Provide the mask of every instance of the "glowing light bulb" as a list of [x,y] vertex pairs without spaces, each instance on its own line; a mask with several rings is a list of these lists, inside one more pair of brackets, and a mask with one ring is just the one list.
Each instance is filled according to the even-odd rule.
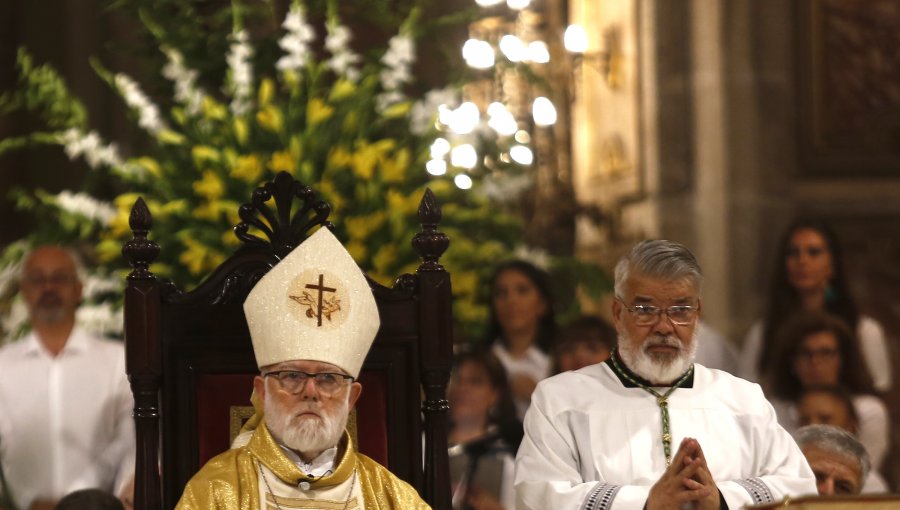
[[464,44],[462,48],[462,54],[467,64],[471,67],[478,69],[486,69],[492,67],[495,61],[494,51],[492,46],[488,42],[475,39],[469,39]]
[[445,104],[438,105],[438,120],[441,124],[445,125],[449,125],[452,119],[453,109]]
[[502,37],[499,42],[499,47],[502,53],[512,62],[519,62],[526,59],[528,55],[527,48],[521,39],[514,35],[509,35],[509,34]]
[[452,131],[458,134],[467,134],[472,132],[478,124],[480,118],[480,114],[476,105],[471,102],[465,102],[454,110],[450,120],[449,126]]
[[436,138],[430,147],[430,154],[433,159],[440,159],[447,155],[451,148],[450,142],[443,138]]
[[507,110],[506,106],[500,102],[494,101],[488,105],[487,112],[489,116],[497,115]]
[[488,126],[495,130],[499,134],[506,136],[514,135],[518,129],[517,123],[514,117],[510,112],[500,105],[499,109],[495,107],[492,114],[489,108],[489,112],[490,118],[488,122]]
[[510,156],[512,160],[522,165],[531,165],[533,161],[533,155],[532,151],[527,146],[517,145],[510,148]]
[[555,108],[551,101],[547,98],[542,96],[535,99],[532,106],[532,114],[536,125],[543,126],[549,126],[555,124],[557,117],[557,113]]
[[442,159],[431,159],[426,164],[426,171],[430,174],[436,176],[440,176],[446,174],[447,170],[447,163]]
[[520,143],[525,144],[529,143],[531,140],[531,136],[527,131],[523,130],[518,130],[515,135],[515,140]]
[[454,177],[454,182],[458,188],[465,190],[471,189],[473,182],[469,176],[465,174],[459,174]]
[[470,144],[462,144],[452,149],[451,154],[451,165],[462,168],[474,168],[477,164],[478,158],[475,148]]
[[564,33],[564,46],[569,52],[581,54],[587,50],[588,44],[587,34],[581,25],[573,24],[567,27]]
[[547,45],[542,41],[532,41],[528,46],[528,59],[536,63],[544,64],[550,62],[550,54]]

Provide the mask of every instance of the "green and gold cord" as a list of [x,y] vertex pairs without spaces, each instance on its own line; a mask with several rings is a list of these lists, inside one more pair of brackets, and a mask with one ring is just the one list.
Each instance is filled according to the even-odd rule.
[[617,359],[619,353],[615,351],[610,358],[612,366],[617,374],[625,379],[656,397],[656,400],[661,412],[662,434],[661,438],[667,467],[671,464],[671,445],[672,439],[670,431],[670,424],[667,398],[693,374],[694,368],[693,364],[663,395],[652,388],[643,384],[635,379],[620,366]]

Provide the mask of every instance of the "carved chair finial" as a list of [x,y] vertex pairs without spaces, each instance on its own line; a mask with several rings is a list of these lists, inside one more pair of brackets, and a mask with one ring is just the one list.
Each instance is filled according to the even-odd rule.
[[444,271],[444,267],[437,262],[449,246],[449,238],[443,233],[437,230],[442,214],[440,206],[431,190],[427,188],[418,208],[418,216],[423,230],[416,234],[412,241],[413,247],[424,262],[419,266],[418,271]]
[[149,231],[152,225],[152,216],[145,202],[142,197],[138,197],[130,212],[129,225],[133,233],[133,238],[125,243],[122,250],[123,256],[127,259],[133,270],[126,278],[131,279],[150,279],[154,276],[149,270],[149,266],[159,254],[160,249],[157,243],[148,239]]

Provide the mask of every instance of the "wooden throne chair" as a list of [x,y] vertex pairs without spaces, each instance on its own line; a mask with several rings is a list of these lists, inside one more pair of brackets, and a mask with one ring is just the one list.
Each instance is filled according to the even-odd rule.
[[[231,439],[252,411],[249,401],[253,377],[258,373],[242,305],[253,285],[316,227],[331,228],[328,204],[316,198],[315,192],[284,172],[254,191],[250,202],[239,207],[241,222],[233,229],[243,244],[195,289],[187,292],[153,275],[151,264],[162,248],[148,238],[152,223],[150,212],[140,197],[132,208],[129,222],[134,235],[122,249],[132,268],[125,289],[125,333],[126,367],[134,396],[137,450],[134,506],[136,510],[173,509],[189,479],[208,459],[229,448]],[[382,323],[359,376],[364,388],[349,426],[361,452],[371,457],[417,489],[422,497],[435,509],[450,510],[450,496],[447,445],[448,408],[446,390],[452,359],[450,275],[438,262],[450,241],[437,228],[442,213],[432,193],[427,189],[417,212],[423,229],[410,241],[422,260],[415,274],[403,274],[389,289],[369,279]],[[250,232],[262,232],[267,240]]]

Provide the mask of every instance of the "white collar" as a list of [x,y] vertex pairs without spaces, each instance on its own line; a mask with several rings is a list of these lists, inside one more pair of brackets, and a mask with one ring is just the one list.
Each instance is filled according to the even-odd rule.
[[[72,330],[63,348],[57,356],[58,357],[67,354],[74,354],[80,352],[84,352],[89,346],[89,341],[86,333],[76,325]],[[23,348],[25,354],[30,355],[35,355],[39,353],[50,356],[35,331],[31,331],[23,340],[24,343]]]
[[298,454],[291,449],[281,444],[278,445],[282,448],[288,458],[293,462],[306,474],[315,477],[321,477],[333,473],[338,449],[337,445],[325,450],[318,456],[309,463],[306,463]]

